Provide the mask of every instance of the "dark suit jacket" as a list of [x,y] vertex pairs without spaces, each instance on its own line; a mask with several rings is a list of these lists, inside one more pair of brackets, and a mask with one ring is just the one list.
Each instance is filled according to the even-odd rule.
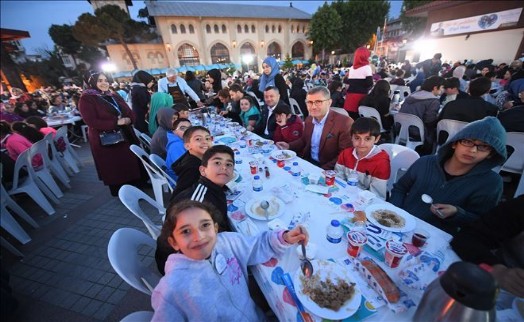
[[[276,117],[274,113],[268,118],[269,111],[267,105],[265,105],[265,106],[261,108],[261,119],[262,121],[257,124],[254,132],[260,136],[267,139],[273,139],[273,134],[276,128]],[[276,106],[284,105],[286,106],[290,106],[281,100],[280,100]],[[265,131],[266,123],[268,126],[268,131],[269,135],[267,137],[264,133]]]
[[[319,166],[324,169],[334,169],[339,153],[346,148],[352,146],[350,131],[354,119],[330,110],[328,116],[324,125],[321,137],[319,151]],[[307,160],[311,161],[311,139],[314,127],[311,116],[308,116],[305,121],[305,127],[301,138],[289,143],[290,149],[298,153],[299,156]]]

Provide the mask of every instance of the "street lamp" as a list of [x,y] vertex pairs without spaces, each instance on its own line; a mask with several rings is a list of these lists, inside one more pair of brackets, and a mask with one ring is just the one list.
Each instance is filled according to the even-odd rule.
[[241,60],[242,58],[242,62],[247,66],[247,70],[249,71],[249,67],[252,62],[253,62],[254,58],[252,54],[243,54]]
[[101,66],[102,71],[107,74],[108,72],[113,80],[113,74],[117,69],[115,64],[110,62],[105,62],[107,63],[103,63]]

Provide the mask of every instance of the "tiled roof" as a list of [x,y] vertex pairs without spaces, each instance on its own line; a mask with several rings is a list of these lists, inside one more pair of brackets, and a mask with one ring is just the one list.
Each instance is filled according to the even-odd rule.
[[145,1],[148,11],[150,16],[167,16],[206,17],[248,18],[281,19],[311,19],[311,15],[296,8],[285,6],[247,5],[238,3],[233,4],[198,2],[183,2]]

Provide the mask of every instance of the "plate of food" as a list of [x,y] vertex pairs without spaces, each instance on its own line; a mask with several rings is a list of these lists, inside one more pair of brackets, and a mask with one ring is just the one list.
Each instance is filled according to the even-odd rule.
[[273,158],[277,160],[283,160],[285,161],[290,160],[296,157],[296,153],[294,151],[290,150],[275,150],[269,155]]
[[386,203],[382,203],[378,204],[373,204],[367,207],[365,211],[368,220],[375,225],[385,230],[395,232],[408,232],[414,229],[416,225],[416,222],[415,218],[405,211],[393,205]]
[[314,274],[309,278],[305,277],[302,273],[300,269],[295,273],[293,282],[296,290],[297,296],[307,310],[316,315],[322,318],[332,320],[342,320],[351,316],[357,311],[360,305],[362,295],[354,279],[346,268],[334,262],[322,260],[312,260]]
[[268,215],[268,220],[272,220],[279,217],[283,214],[285,205],[283,201],[276,197],[272,196],[268,196],[266,197],[261,197],[252,199],[246,203],[245,207],[245,211],[248,216],[254,219],[259,220],[266,220],[265,213],[264,209],[261,206],[261,202],[265,200],[269,202]]
[[221,136],[216,138],[215,141],[216,144],[220,144],[227,145],[237,141],[238,140],[234,137],[230,136]]

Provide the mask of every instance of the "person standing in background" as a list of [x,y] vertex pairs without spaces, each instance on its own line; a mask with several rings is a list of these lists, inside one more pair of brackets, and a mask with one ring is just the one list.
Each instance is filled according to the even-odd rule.
[[148,127],[146,121],[146,115],[148,111],[151,98],[151,93],[150,95],[149,90],[154,84],[155,80],[153,76],[145,71],[139,70],[133,76],[130,93],[131,99],[132,110],[135,116],[134,127],[138,130],[143,133],[148,133]]
[[373,85],[373,73],[369,63],[370,51],[364,47],[360,47],[355,51],[353,65],[349,70],[347,77],[345,81],[349,86],[347,92],[343,108],[348,112],[350,117],[354,120],[359,117],[358,109],[360,102],[367,94]]

